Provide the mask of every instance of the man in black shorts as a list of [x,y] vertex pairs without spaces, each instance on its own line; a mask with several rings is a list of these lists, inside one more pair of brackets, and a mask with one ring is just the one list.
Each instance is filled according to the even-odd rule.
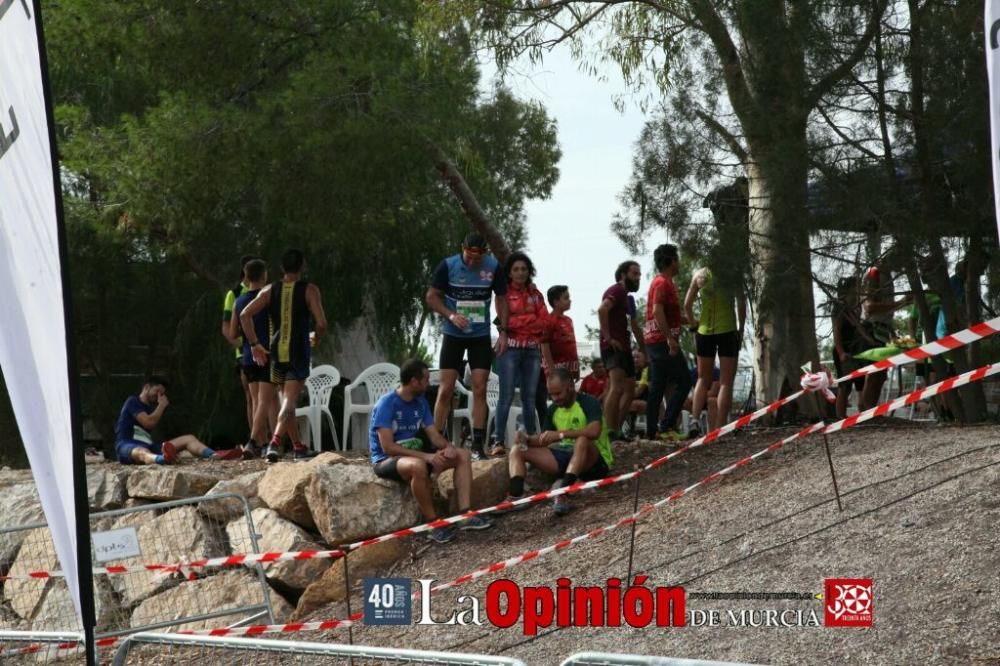
[[[638,290],[641,277],[640,265],[631,259],[619,265],[615,273],[615,283],[604,292],[598,311],[600,326],[600,354],[609,375],[609,386],[604,402],[604,415],[612,439],[621,439],[621,424],[624,416],[621,412],[621,402],[626,389],[627,379],[635,374],[630,338],[636,332],[630,329],[630,318],[628,310],[628,297]],[[637,345],[642,349],[643,341],[638,338]]]
[[507,348],[506,331],[508,312],[505,296],[507,288],[506,278],[496,258],[489,256],[486,240],[478,233],[470,233],[465,238],[462,252],[443,260],[436,269],[426,296],[427,305],[444,318],[444,333],[439,363],[440,381],[434,412],[434,421],[441,432],[446,432],[455,384],[463,368],[463,358],[467,355],[471,369],[473,402],[472,407],[473,459],[485,458],[484,449],[487,417],[486,388],[493,356],[490,328],[490,308],[492,297],[496,293],[496,307],[499,320],[499,337],[496,350],[501,355]]
[[[472,474],[470,452],[454,447],[435,428],[432,414],[424,395],[429,383],[428,365],[419,359],[409,359],[400,369],[400,388],[382,397],[376,404],[371,415],[369,438],[370,455],[375,474],[380,478],[408,483],[426,522],[437,519],[432,497],[431,478],[447,469],[454,469],[454,482],[461,514],[470,510]],[[456,524],[459,529],[488,529],[494,524],[485,516],[473,516]],[[441,544],[454,538],[454,528],[446,526],[433,529],[427,536]]]
[[[271,383],[282,386],[278,419],[273,435],[266,451],[267,462],[278,462],[282,439],[286,432],[291,440],[294,458],[305,457],[309,454],[300,438],[295,415],[295,409],[305,381],[311,372],[311,347],[328,330],[319,287],[302,279],[305,266],[304,254],[298,249],[288,249],[282,257],[283,279],[262,288],[256,298],[247,305],[240,314],[241,325],[250,345],[255,363],[262,366],[271,361]],[[266,348],[257,336],[252,317],[266,308],[268,312],[272,334],[271,344]],[[310,319],[314,325],[315,337],[310,336]]]
[[[608,474],[613,462],[608,430],[604,423],[601,406],[598,400],[590,395],[577,393],[572,374],[564,368],[556,368],[550,372],[547,388],[553,403],[549,406],[542,432],[537,435],[518,434],[517,444],[509,454],[510,487],[507,502],[525,497],[524,484],[526,473],[526,463],[530,463],[546,474],[558,477],[552,488],[571,486],[579,480],[588,481],[603,478]],[[560,495],[553,499],[553,510],[557,516],[563,516],[571,510],[567,495]]]
[[[241,318],[242,312],[256,297],[267,282],[267,270],[265,262],[259,259],[254,259],[247,263],[244,271],[248,281],[248,290],[237,298],[233,307],[233,316],[230,320],[230,337],[242,339],[241,373],[248,380],[253,406],[254,406],[249,440],[243,447],[244,457],[250,459],[261,456],[260,448],[267,442],[269,429],[276,427],[277,415],[277,403],[273,386],[270,380],[270,367],[256,364],[248,339],[242,331]],[[270,341],[269,326],[269,316],[267,310],[262,310],[252,317],[255,331],[255,338],[267,350]]]

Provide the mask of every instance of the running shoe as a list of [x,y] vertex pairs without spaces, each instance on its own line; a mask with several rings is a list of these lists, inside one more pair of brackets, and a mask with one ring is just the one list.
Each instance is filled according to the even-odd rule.
[[239,448],[231,448],[216,451],[213,455],[212,458],[216,460],[229,461],[242,460],[243,456],[243,451]]
[[701,437],[702,433],[700,428],[698,424],[693,424],[689,427],[686,438],[688,440],[693,440]]
[[[494,512],[497,515],[501,515],[514,512],[522,511],[532,507],[533,503],[527,502],[526,503],[498,510]],[[527,492],[525,494],[518,496],[508,494],[503,501],[506,502],[513,502],[530,496]]]
[[493,520],[486,516],[473,516],[458,523],[457,528],[464,530],[483,530],[491,528],[494,526]]
[[266,451],[265,456],[268,463],[277,463],[280,457],[280,452],[279,447],[273,444],[268,444]]
[[293,446],[293,459],[304,459],[312,457],[312,453],[309,448],[301,444],[297,446]]
[[172,442],[168,441],[162,444],[161,450],[161,454],[163,457],[166,464],[172,464],[176,461],[177,455],[177,450],[175,445]]
[[242,448],[242,456],[244,460],[252,460],[260,457],[262,452],[253,440],[249,440]]
[[428,534],[428,538],[437,543],[447,543],[453,540],[456,533],[454,527],[443,527],[433,528]]
[[472,462],[476,462],[487,459],[487,457],[485,453],[482,449],[472,448],[470,451],[470,458]]
[[559,495],[552,499],[554,501],[552,506],[554,514],[559,517],[562,517],[568,514],[572,511],[572,506],[570,503],[569,498],[565,495]]
[[496,458],[502,457],[506,455],[506,449],[503,443],[495,443],[490,449],[489,453],[489,457]]

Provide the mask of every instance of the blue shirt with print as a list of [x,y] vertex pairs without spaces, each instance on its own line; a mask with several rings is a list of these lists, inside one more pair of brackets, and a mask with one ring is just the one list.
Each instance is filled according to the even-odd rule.
[[381,398],[374,407],[370,421],[369,444],[372,464],[377,464],[388,457],[382,448],[378,434],[379,428],[391,428],[393,435],[393,441],[397,443],[417,438],[422,429],[433,426],[433,415],[427,401],[422,395],[411,401],[404,400],[395,390]]
[[468,329],[460,329],[448,320],[444,322],[444,333],[450,336],[464,338],[476,338],[490,335],[491,311],[491,300],[494,293],[499,296],[505,295],[507,288],[506,278],[495,257],[485,256],[477,267],[473,268],[464,263],[462,253],[443,260],[436,269],[432,281],[432,287],[444,293],[446,306],[451,310],[464,316],[471,322]]

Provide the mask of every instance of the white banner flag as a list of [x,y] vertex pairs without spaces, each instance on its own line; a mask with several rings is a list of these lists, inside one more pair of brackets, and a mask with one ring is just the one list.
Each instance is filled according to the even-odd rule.
[[1000,82],[997,77],[1000,76],[1000,0],[985,0],[985,28],[987,69],[990,93],[991,157],[993,172],[995,215],[998,228],[998,238],[1000,238]]
[[0,300],[0,364],[52,538],[79,616],[80,612],[80,586],[78,581],[73,469],[73,448],[57,212],[41,63],[33,4],[27,0],[0,0],[0,284],[4,293]]

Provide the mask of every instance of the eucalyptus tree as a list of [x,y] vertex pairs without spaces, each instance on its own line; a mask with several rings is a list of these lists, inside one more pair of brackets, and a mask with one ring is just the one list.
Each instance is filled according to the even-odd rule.
[[[542,61],[546,51],[567,44],[585,67],[597,72],[601,63],[615,64],[636,88],[647,91],[652,102],[675,95],[685,105],[684,116],[695,119],[727,149],[748,181],[749,244],[754,264],[755,341],[754,362],[758,375],[758,396],[768,401],[797,384],[800,364],[817,359],[806,203],[809,168],[808,121],[818,102],[857,65],[869,48],[885,7],[885,0],[847,0],[833,4],[814,0],[761,2],[745,0],[638,0],[619,2],[592,0],[465,0],[436,5],[441,21],[462,21],[481,42],[493,49],[501,66],[523,56]],[[633,220],[617,219],[616,228],[626,231],[655,218],[653,207],[662,218],[679,217],[669,209],[675,202],[659,200],[648,191],[632,207]],[[599,49],[586,50],[588,40],[597,40]]]

